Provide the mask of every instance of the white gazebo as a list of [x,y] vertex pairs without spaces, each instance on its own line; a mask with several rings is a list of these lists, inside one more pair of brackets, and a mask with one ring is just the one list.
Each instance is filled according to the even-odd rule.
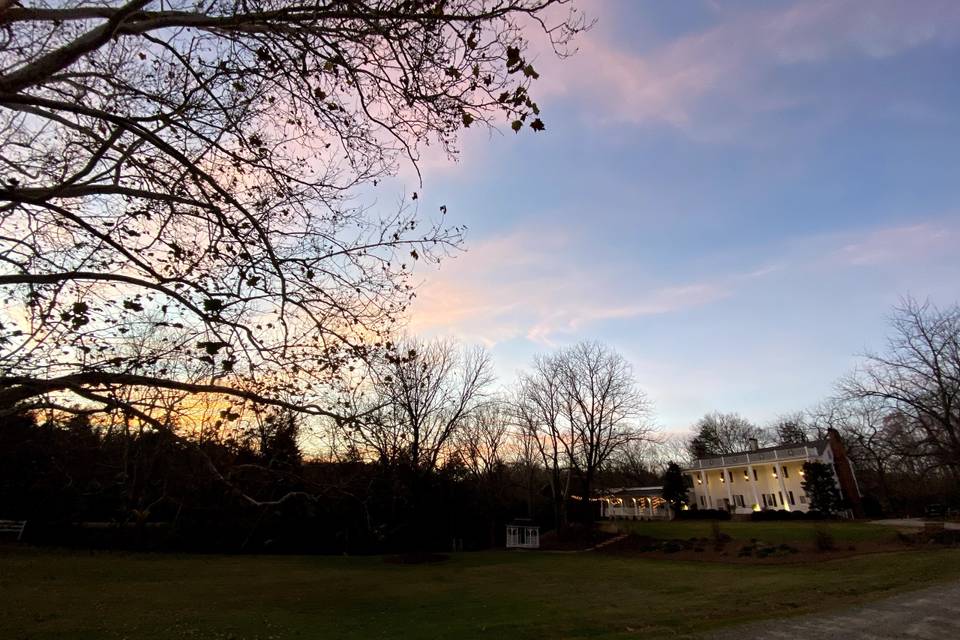
[[538,549],[540,545],[539,526],[535,525],[531,520],[519,519],[509,523],[506,527],[506,548],[533,549]]

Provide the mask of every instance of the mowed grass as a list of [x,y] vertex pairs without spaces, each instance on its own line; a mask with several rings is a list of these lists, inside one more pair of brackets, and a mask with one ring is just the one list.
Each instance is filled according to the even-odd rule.
[[[720,531],[730,536],[735,541],[747,542],[752,538],[771,544],[800,544],[813,542],[817,528],[828,531],[839,546],[867,542],[889,542],[895,540],[898,530],[888,526],[854,522],[792,522],[788,521],[754,522],[720,521]],[[673,539],[708,538],[712,536],[711,521],[639,521],[621,520],[608,523],[620,531],[639,534],[658,539]]]
[[876,554],[826,562],[769,566],[645,559],[592,553],[570,554],[490,552],[457,554],[441,565],[392,565],[377,557],[332,557],[204,556],[58,552],[28,549],[0,552],[0,638],[137,638],[237,638],[584,638],[673,637],[745,621],[842,607],[960,576],[960,549]]

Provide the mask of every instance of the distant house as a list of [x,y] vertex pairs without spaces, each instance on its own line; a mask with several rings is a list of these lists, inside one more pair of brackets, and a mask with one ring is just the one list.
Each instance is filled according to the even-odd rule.
[[860,516],[860,495],[853,469],[838,433],[830,428],[827,438],[807,443],[758,448],[754,439],[750,450],[726,455],[706,457],[697,460],[683,472],[691,481],[690,504],[702,509],[718,509],[741,513],[764,510],[809,511],[810,501],[802,487],[804,463],[809,461],[824,462],[834,470],[834,478],[842,496],[850,502],[853,515]]
[[652,486],[650,487],[632,487],[609,489],[598,492],[596,499],[600,502],[600,514],[602,518],[611,519],[619,518],[645,520],[660,519],[671,519],[673,514],[669,504],[662,497],[663,486]]

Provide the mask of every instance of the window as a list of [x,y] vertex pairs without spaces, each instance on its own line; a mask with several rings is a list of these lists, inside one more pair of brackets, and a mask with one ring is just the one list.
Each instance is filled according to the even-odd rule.
[[758,479],[757,469],[753,469],[753,473],[754,481],[757,481]]
[[783,469],[783,474],[784,478],[789,478],[789,475],[787,467],[785,465],[781,468]]
[[735,504],[740,507],[745,507],[745,500],[744,495],[740,494],[736,494],[738,495],[735,495]]
[[767,494],[762,494],[762,499],[763,505],[764,507],[768,506],[767,498]]
[[807,498],[805,494],[801,494],[800,497],[800,503],[802,504],[806,504],[807,502]]
[[734,480],[733,481],[733,476],[732,471],[728,471],[728,476],[731,483],[732,484]]
[[779,496],[780,506],[784,506],[785,503],[784,500],[783,492],[778,492]]
[[788,491],[788,495],[790,504],[792,505],[796,505],[794,494],[792,491]]

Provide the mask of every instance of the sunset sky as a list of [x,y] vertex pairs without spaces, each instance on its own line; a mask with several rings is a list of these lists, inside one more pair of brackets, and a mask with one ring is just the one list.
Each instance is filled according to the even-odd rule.
[[534,88],[548,130],[541,134],[470,130],[456,165],[428,154],[423,165],[423,188],[404,175],[406,189],[419,191],[421,212],[430,216],[445,203],[449,222],[469,225],[468,251],[436,268],[422,268],[410,330],[427,335],[450,335],[489,346],[504,386],[538,353],[582,339],[601,339],[633,361],[638,379],[655,403],[660,426],[683,430],[708,410],[737,411],[759,423],[822,400],[865,348],[882,346],[890,307],[906,294],[944,304],[957,301],[960,276],[960,1],[689,2],[609,1],[582,4],[598,24],[582,39],[577,57],[560,62],[543,52],[534,64],[543,77]]

